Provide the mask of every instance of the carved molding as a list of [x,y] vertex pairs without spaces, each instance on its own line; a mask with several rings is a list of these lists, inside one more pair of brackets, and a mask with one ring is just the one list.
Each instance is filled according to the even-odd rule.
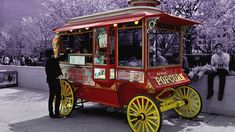
[[150,93],[155,93],[156,90],[152,85],[148,79],[147,82],[146,88],[149,94]]

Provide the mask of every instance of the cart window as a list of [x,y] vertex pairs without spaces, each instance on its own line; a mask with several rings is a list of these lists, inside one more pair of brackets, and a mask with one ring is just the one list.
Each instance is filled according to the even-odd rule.
[[153,67],[165,65],[178,64],[180,63],[179,54],[180,51],[179,46],[179,33],[177,32],[163,30],[155,29],[157,30],[152,30],[150,31],[148,36],[149,38],[149,59],[150,67]]
[[97,79],[106,79],[105,74],[106,76],[106,72],[105,68],[94,68],[94,78]]
[[88,56],[87,54],[93,55],[92,54],[92,32],[90,31],[88,31],[83,33],[81,32],[77,34],[61,35],[61,39],[60,54],[61,61],[68,61],[69,59],[69,54],[78,54],[80,55],[85,54],[86,56],[85,61],[86,59],[86,63],[92,63],[92,56]]
[[142,28],[140,27],[133,27],[129,28],[126,26],[128,28],[119,28],[118,33],[118,62],[119,66],[137,67],[142,67]]
[[107,33],[106,28],[99,28],[94,31],[96,32],[95,39],[95,46],[96,50],[95,48],[94,64],[102,65],[103,64],[107,64],[106,60],[107,54]]
[[115,79],[115,69],[110,69],[110,79]]

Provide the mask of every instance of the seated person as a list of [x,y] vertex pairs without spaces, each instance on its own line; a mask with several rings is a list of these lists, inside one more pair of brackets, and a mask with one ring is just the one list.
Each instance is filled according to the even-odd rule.
[[94,58],[94,64],[106,64],[106,55],[102,54],[97,54]]
[[100,64],[100,61],[97,55],[96,57],[95,55],[94,60],[94,64]]
[[129,66],[136,67],[141,67],[142,66],[142,62],[141,59],[138,59],[134,56],[132,56],[129,61],[127,65]]
[[157,65],[167,65],[168,64],[166,59],[162,56],[160,51],[157,51],[156,61]]
[[204,66],[199,66],[195,67],[191,72],[190,71],[188,75],[191,80],[196,81],[200,80],[203,75],[207,72],[217,71],[216,70],[216,68],[211,66],[212,65],[207,64]]
[[86,47],[85,47],[82,49],[82,53],[88,53],[88,51]]
[[129,64],[128,62],[128,66],[139,67],[141,66],[141,61],[137,60],[135,56],[132,56],[130,59]]
[[184,72],[188,75],[189,73],[189,67],[188,60],[186,56],[183,56],[183,62],[182,67]]

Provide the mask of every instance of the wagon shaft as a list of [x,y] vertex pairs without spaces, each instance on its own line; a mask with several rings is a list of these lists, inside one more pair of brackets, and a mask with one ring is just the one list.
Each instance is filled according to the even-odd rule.
[[165,101],[164,102],[160,104],[160,108],[161,112],[164,112],[169,110],[174,109],[178,107],[180,107],[186,104],[185,103],[184,101],[175,101],[172,99],[169,100]]

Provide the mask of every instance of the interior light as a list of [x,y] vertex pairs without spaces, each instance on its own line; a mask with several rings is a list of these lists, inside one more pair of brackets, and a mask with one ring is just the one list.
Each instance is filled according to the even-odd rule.
[[114,23],[116,24],[113,24],[114,27],[117,27],[118,24]]
[[137,25],[138,25],[139,21],[134,21],[134,24]]
[[90,28],[88,27],[85,29],[88,30]]
[[70,30],[70,32],[73,32],[73,30]]

